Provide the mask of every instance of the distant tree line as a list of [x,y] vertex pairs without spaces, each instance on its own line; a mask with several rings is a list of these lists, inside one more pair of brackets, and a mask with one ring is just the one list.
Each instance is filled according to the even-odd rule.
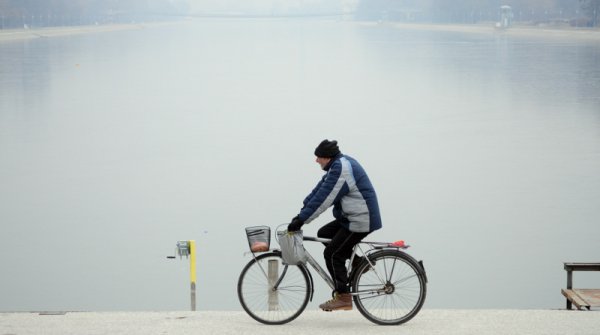
[[186,14],[189,10],[189,1],[185,0],[0,0],[0,29],[31,27],[62,26],[96,24],[134,22],[163,19],[170,16]]
[[[600,0],[359,0],[355,16],[359,20],[373,20],[448,23],[477,23],[498,21],[502,4],[511,6],[513,14],[513,21],[535,24],[569,24],[575,26],[599,26]],[[153,21],[168,18],[180,17],[189,13],[190,0],[0,0],[0,29],[116,23]],[[323,0],[317,7],[323,9],[328,4],[335,7],[336,3],[343,4],[344,0]],[[272,6],[286,4],[286,0],[275,0],[269,5],[269,0],[264,0],[266,5]]]
[[599,22],[600,14],[600,0],[580,0],[581,6],[582,4],[582,9],[588,14],[591,20],[592,24],[592,25],[596,27],[600,25],[600,20]]
[[598,16],[600,12],[600,0],[466,0],[360,0],[356,15],[359,20],[380,20],[449,23],[474,23],[495,21],[499,20],[500,7],[506,5],[511,6],[515,21],[535,23],[561,23],[582,26],[598,26]]

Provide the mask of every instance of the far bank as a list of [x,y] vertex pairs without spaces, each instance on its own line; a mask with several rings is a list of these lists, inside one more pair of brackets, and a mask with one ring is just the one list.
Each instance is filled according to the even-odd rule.
[[175,21],[173,22],[141,23],[121,24],[92,25],[86,26],[51,27],[41,28],[19,29],[12,29],[0,30],[0,43],[5,42],[32,39],[77,35],[83,34],[98,33],[131,30],[138,30],[161,25],[166,25],[179,23],[181,21]]
[[600,29],[596,28],[578,28],[556,27],[543,27],[524,25],[515,25],[509,28],[503,29],[496,28],[493,24],[473,24],[469,25],[447,24],[402,23],[386,22],[388,23],[371,23],[374,25],[379,24],[392,26],[401,29],[407,29],[433,31],[455,32],[481,34],[494,34],[519,37],[532,37],[547,38],[566,39],[589,40],[600,40]]
[[[545,26],[515,25],[506,29],[498,29],[492,23],[480,24],[438,24],[416,23],[361,21],[340,21],[346,23],[355,23],[365,26],[385,26],[403,29],[426,31],[453,32],[480,34],[491,34],[521,37],[553,38],[567,40],[600,40],[600,28],[578,28]],[[214,18],[207,17],[203,18],[190,18],[180,21],[121,24],[92,25],[88,26],[51,27],[43,28],[17,29],[0,30],[0,43],[10,41],[75,35],[82,34],[110,32],[128,30],[144,29],[155,26],[187,23],[204,20],[281,20],[281,18],[274,17],[252,18],[235,17],[229,18],[224,17]]]

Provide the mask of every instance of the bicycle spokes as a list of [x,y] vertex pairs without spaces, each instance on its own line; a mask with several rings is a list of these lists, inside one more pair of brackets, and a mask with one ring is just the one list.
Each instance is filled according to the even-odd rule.
[[[419,311],[424,301],[425,293],[425,283],[418,264],[407,255],[395,250],[384,250],[369,256],[369,264],[363,263],[354,279],[353,286],[353,293],[357,308],[366,317],[377,324],[399,324],[407,321]],[[370,271],[364,271],[371,267]]]
[[238,296],[243,308],[251,317],[260,322],[268,324],[283,324],[296,318],[304,309],[308,301],[311,288],[307,271],[303,266],[288,266],[283,264],[279,253],[268,253],[260,255],[249,262],[243,270],[238,281]]

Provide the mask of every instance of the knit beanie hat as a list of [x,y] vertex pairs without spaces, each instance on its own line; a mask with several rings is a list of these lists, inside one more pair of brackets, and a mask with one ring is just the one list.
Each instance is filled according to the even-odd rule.
[[330,140],[325,139],[319,144],[315,150],[314,154],[318,157],[328,158],[332,158],[340,154],[340,151],[336,140],[328,141]]

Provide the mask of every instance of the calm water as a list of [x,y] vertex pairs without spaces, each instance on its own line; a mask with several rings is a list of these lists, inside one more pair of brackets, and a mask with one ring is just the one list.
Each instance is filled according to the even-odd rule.
[[[385,229],[372,235],[373,240],[405,239],[412,247],[409,253],[425,262],[430,281],[426,308],[565,308],[560,290],[566,282],[562,261],[600,261],[600,42],[562,39],[513,37],[490,33],[474,34],[404,30],[383,25],[361,25],[349,22],[261,20],[212,20],[126,31],[0,43],[0,310],[165,310],[189,308],[188,260],[166,260],[174,252],[176,240],[196,239],[198,246],[198,309],[240,309],[236,294],[237,276],[248,258],[243,227],[266,224],[274,227],[296,215],[302,200],[322,175],[311,153],[323,138],[339,139],[342,151],[362,161],[378,191]],[[599,273],[575,274],[575,286],[598,287]],[[331,294],[322,284],[309,308],[314,308]],[[328,213],[305,229],[309,236],[330,219]]]

